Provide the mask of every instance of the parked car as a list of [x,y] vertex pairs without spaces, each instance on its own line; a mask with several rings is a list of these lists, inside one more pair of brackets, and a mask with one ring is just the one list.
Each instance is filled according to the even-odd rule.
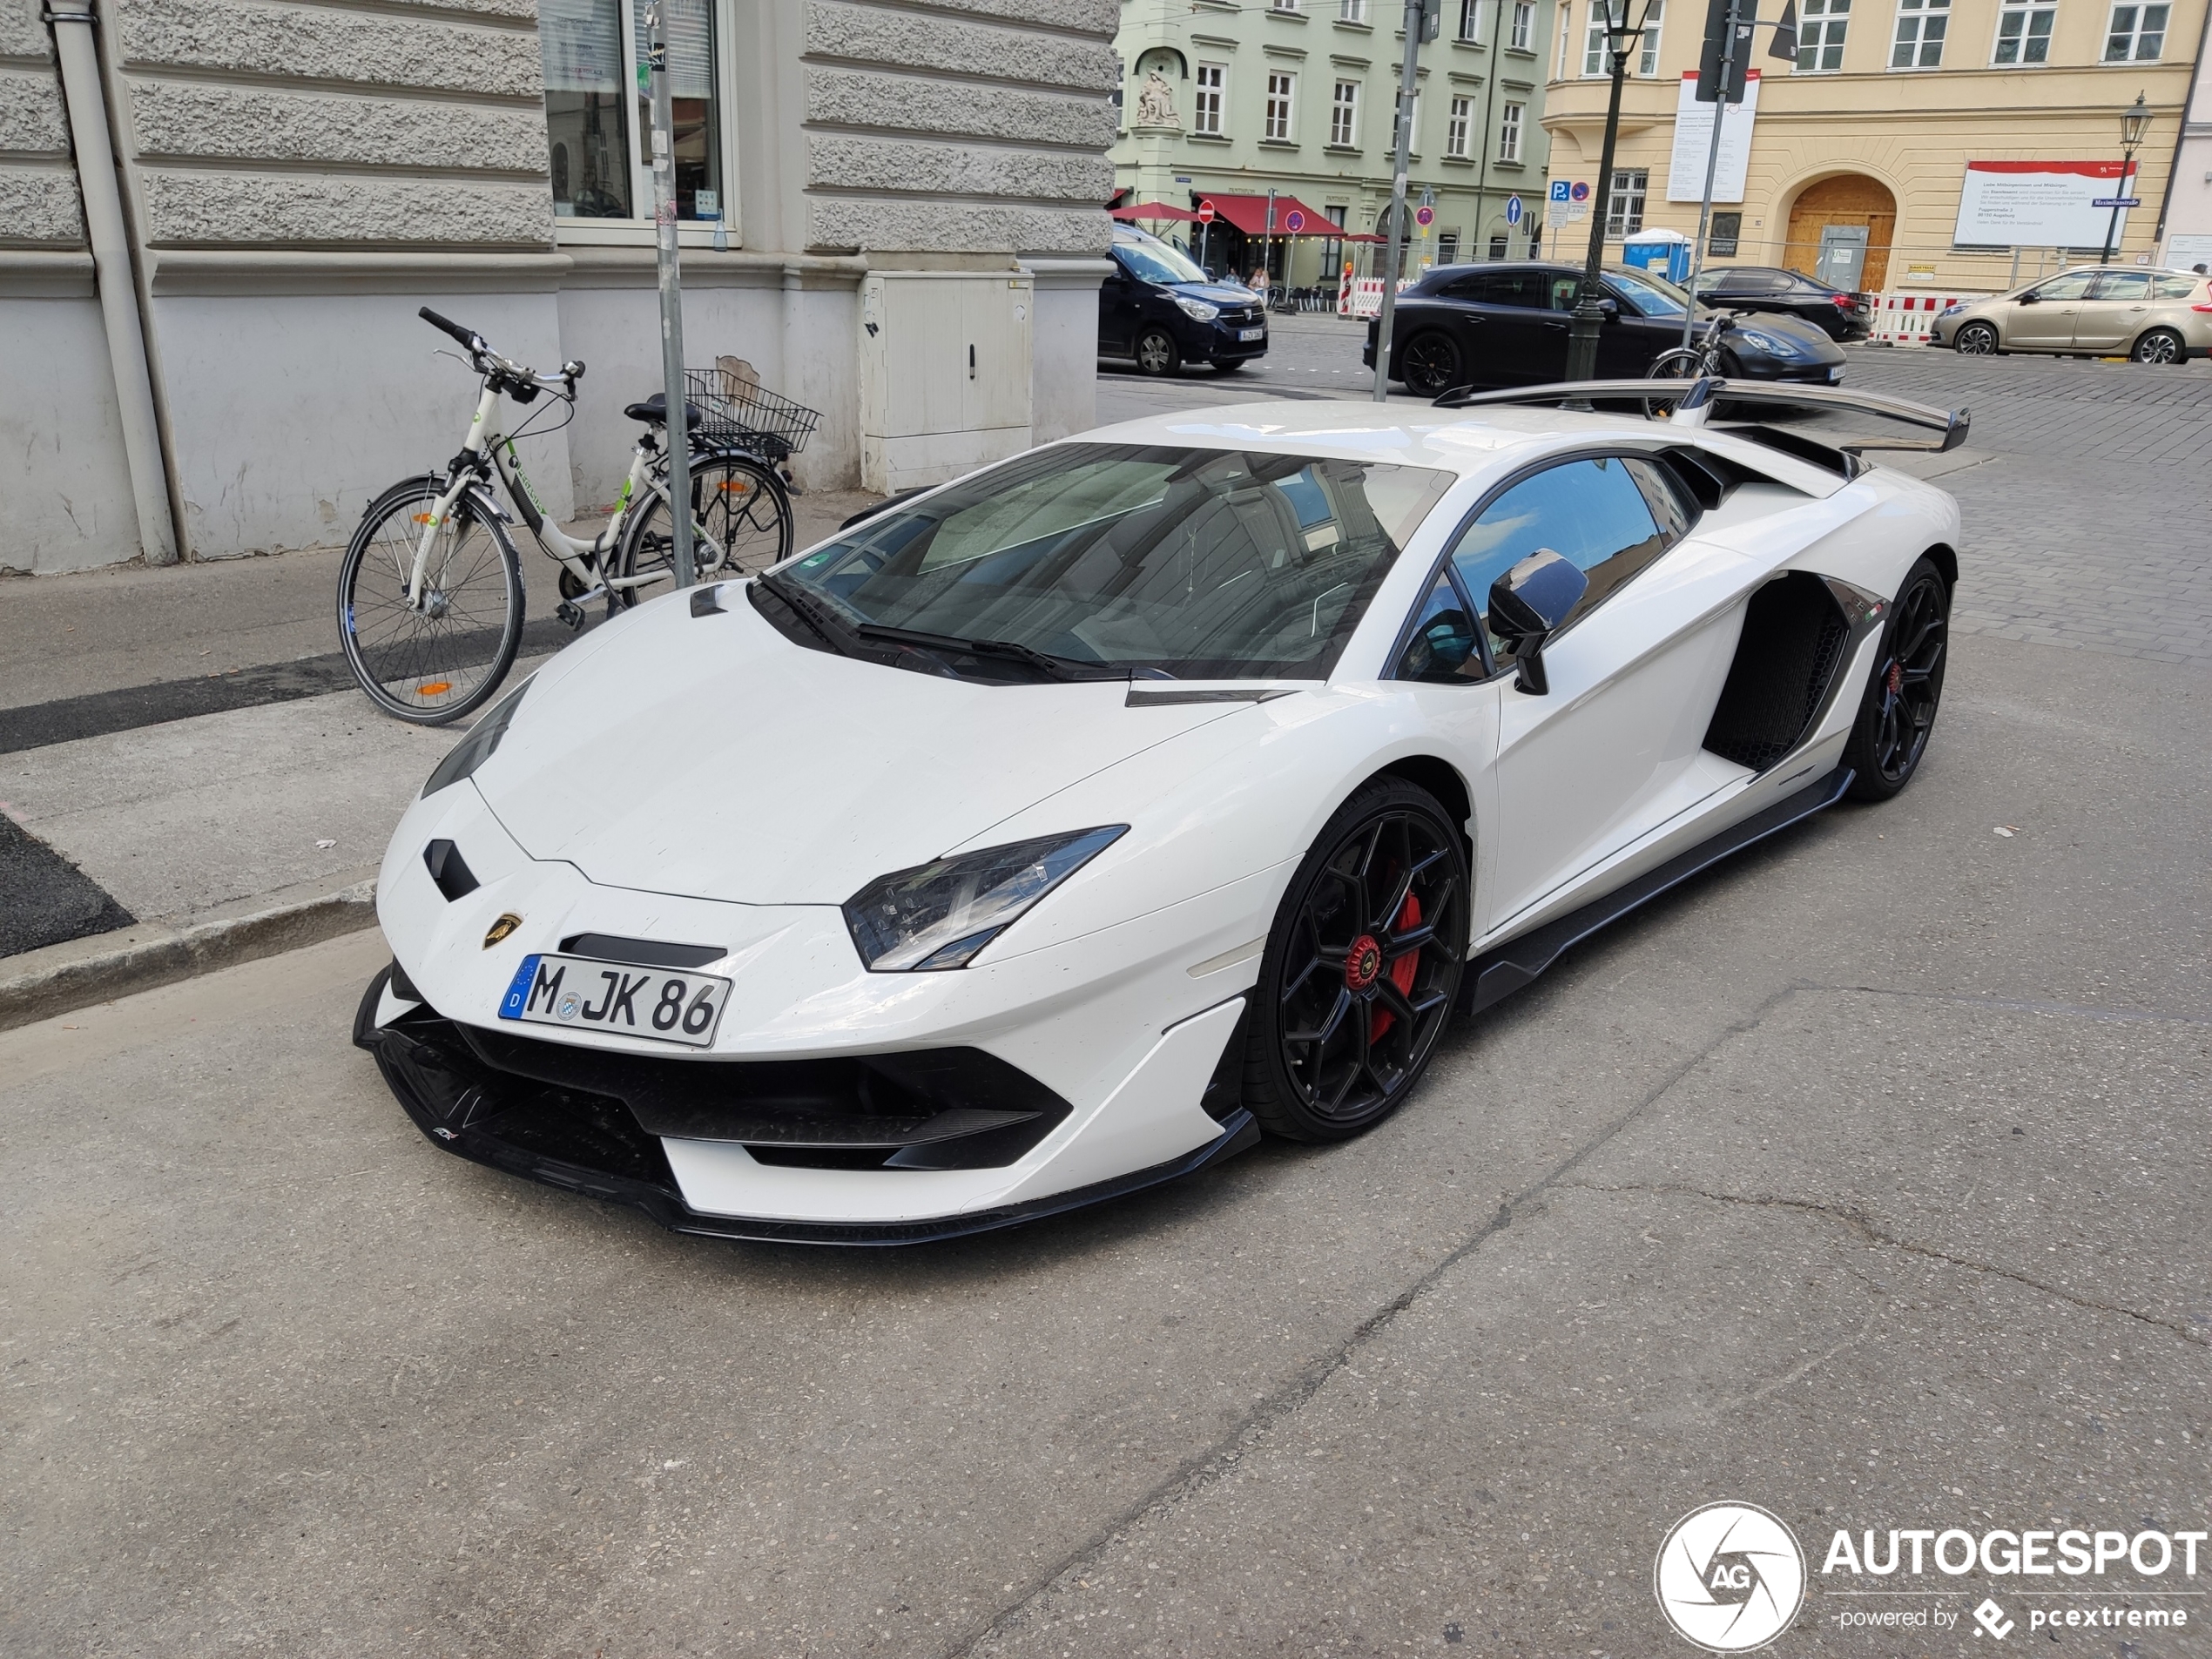
[[1932,341],[1970,355],[2020,351],[2130,356],[2139,362],[2165,364],[2212,355],[2212,292],[2204,275],[2168,270],[2091,266],[2066,272],[1993,298],[1949,306],[1934,320]]
[[1139,371],[1149,375],[1171,375],[1187,363],[1207,363],[1227,374],[1266,354],[1268,333],[1262,298],[1239,283],[1213,279],[1180,251],[1155,237],[1130,228],[1116,227],[1109,253],[1116,269],[1100,286],[1099,356],[1135,360]]
[[[1579,266],[1527,262],[1449,266],[1433,271],[1399,296],[1394,320],[1391,375],[1418,395],[1432,395],[1462,387],[1503,387],[1556,381],[1564,376],[1572,315],[1583,275]],[[1615,266],[1603,274],[1605,311],[1595,374],[1601,378],[1640,378],[1660,354],[1682,343],[1683,316],[1693,302],[1683,289],[1642,271]],[[1762,317],[1732,334],[1727,374],[1736,378],[1828,386],[1843,381],[1843,352],[1824,332],[1793,317]],[[1372,367],[1379,327],[1371,320],[1364,361]]]
[[1702,274],[1696,292],[1702,304],[1727,310],[1796,316],[1817,327],[1839,342],[1865,339],[1871,329],[1871,308],[1865,293],[1838,290],[1802,273],[1783,268],[1746,266],[1709,270]]

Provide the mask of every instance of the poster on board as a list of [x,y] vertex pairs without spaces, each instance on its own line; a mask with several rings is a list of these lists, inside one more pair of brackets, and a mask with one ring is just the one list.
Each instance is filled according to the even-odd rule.
[[[2132,193],[2122,186],[2121,161],[1969,160],[1966,166],[1953,240],[1959,245],[2003,247],[2095,248],[2103,246],[2112,219],[2112,208],[2094,204]],[[2128,210],[2121,209],[2114,245],[2124,233]],[[2137,182],[2132,169],[2127,185],[2131,187]]]
[[[1702,199],[1716,105],[1696,100],[1697,75],[1693,70],[1682,75],[1668,178],[1668,200],[1697,202]],[[1760,71],[1750,70],[1742,102],[1728,105],[1721,129],[1721,143],[1712,199],[1716,203],[1741,203],[1743,199],[1748,158],[1761,83]]]

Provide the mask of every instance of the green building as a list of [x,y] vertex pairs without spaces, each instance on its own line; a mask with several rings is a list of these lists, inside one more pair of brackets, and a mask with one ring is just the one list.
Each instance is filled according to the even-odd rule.
[[[1123,0],[1116,45],[1123,64],[1119,132],[1111,152],[1118,202],[1191,208],[1211,199],[1218,214],[1211,226],[1154,222],[1144,226],[1187,246],[1217,272],[1245,274],[1259,267],[1264,245],[1273,280],[1296,286],[1332,282],[1348,260],[1359,276],[1379,274],[1380,250],[1310,234],[1323,218],[1359,234],[1386,233],[1404,45],[1403,6],[1386,0],[1265,0],[1242,5],[1215,0]],[[1441,37],[1421,47],[1413,115],[1409,201],[1431,207],[1431,223],[1413,227],[1407,271],[1434,264],[1527,255],[1544,212],[1548,151],[1542,118],[1542,49],[1551,32],[1554,0],[1446,0]],[[1277,241],[1267,241],[1264,201],[1275,191]],[[1282,238],[1292,212],[1305,218],[1305,236]]]

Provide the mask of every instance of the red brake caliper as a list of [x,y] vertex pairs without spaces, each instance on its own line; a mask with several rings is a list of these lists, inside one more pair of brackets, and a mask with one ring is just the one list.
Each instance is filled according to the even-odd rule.
[[[1410,996],[1418,970],[1419,949],[1409,951],[1390,963],[1386,970],[1390,980],[1402,994]],[[1418,897],[1410,891],[1393,924],[1393,931],[1401,933],[1420,924],[1421,911]],[[1370,1043],[1379,1041],[1392,1027],[1395,1015],[1387,1008],[1378,1008],[1373,1015],[1370,1034]]]

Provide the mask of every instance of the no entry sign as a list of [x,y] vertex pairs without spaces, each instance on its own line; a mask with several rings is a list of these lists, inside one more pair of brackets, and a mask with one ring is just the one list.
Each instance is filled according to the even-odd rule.
[[1201,223],[1210,224],[1217,216],[1217,211],[1213,203],[1209,199],[1202,199],[1197,210],[1197,218]]

